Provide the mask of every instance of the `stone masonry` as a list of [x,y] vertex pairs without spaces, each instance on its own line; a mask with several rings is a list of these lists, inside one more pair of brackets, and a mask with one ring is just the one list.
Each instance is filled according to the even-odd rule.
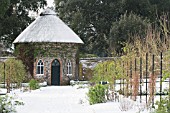
[[[57,43],[45,43],[41,44],[35,44],[35,49],[37,53],[37,56],[35,56],[34,63],[34,77],[42,81],[47,81],[48,84],[51,85],[51,64],[56,58],[60,63],[60,85],[65,85],[69,84],[69,81],[72,80],[77,79],[78,74],[77,66],[76,62],[77,56],[78,45],[77,44]],[[37,62],[41,59],[43,61],[44,65],[44,75],[37,75],[36,72]],[[67,64],[70,60],[72,68],[72,74],[71,76],[67,76]]]

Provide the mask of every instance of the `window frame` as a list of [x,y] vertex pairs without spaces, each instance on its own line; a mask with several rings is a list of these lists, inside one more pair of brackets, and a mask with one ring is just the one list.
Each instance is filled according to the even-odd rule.
[[[42,59],[41,59],[39,60],[38,61],[36,67],[36,75],[44,75],[44,63]],[[40,63],[40,64],[39,65],[39,63]]]
[[67,63],[67,76],[72,76],[72,62],[69,60]]

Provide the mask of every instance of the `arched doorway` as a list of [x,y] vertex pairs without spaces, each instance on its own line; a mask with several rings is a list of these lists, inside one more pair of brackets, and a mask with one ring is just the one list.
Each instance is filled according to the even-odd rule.
[[60,85],[60,64],[58,60],[56,59],[54,60],[53,61],[51,67],[51,85]]

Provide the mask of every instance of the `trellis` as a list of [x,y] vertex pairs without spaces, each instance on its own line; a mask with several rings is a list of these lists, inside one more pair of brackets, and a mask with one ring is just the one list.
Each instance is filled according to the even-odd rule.
[[[128,76],[130,78],[130,82],[127,80],[123,79],[123,81],[121,80],[120,84],[122,85],[119,85],[124,87],[120,89],[123,91],[122,95],[128,95],[126,94],[125,93],[125,84],[127,89],[130,85],[130,89],[129,92],[128,92],[133,99],[136,100],[136,97],[139,96],[140,98],[140,102],[142,102],[142,95],[144,95],[146,99],[146,105],[149,101],[150,104],[151,102],[153,106],[154,104],[154,97],[155,95],[159,95],[160,97],[160,102],[162,98],[162,95],[168,95],[168,91],[166,94],[163,92],[162,82],[163,83],[162,79],[164,75],[163,74],[163,70],[168,70],[168,67],[166,67],[170,64],[168,63],[169,59],[168,55],[164,54],[165,59],[163,59],[163,53],[161,52],[159,56],[153,55],[146,53],[147,54],[143,57],[132,59],[131,59],[127,61],[122,61],[122,66],[124,70],[123,72],[124,76]],[[155,90],[156,88],[156,78],[159,79],[159,90],[160,90],[157,94]],[[142,92],[142,84],[145,84],[145,92]],[[169,81],[169,86],[170,84],[170,79]],[[158,78],[159,77],[161,78]]]

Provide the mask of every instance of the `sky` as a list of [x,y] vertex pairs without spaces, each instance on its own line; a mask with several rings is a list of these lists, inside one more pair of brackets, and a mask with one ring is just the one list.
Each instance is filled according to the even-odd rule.
[[[35,18],[38,16],[39,16],[39,14],[45,9],[41,9],[38,11],[38,15],[37,12],[30,11],[29,16]],[[46,0],[47,2],[47,6],[44,8],[50,7],[54,7],[55,6],[54,1],[55,0]]]
[[54,0],[46,0],[47,2],[47,7],[51,7],[54,6]]

